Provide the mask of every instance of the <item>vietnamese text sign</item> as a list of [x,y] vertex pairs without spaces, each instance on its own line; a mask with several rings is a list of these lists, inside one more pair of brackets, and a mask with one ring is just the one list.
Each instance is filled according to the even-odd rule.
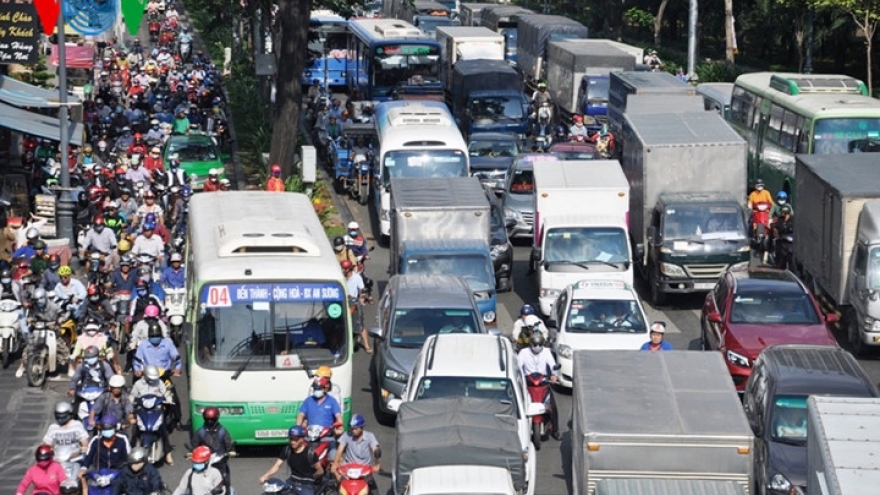
[[38,59],[39,25],[39,20],[32,0],[0,0],[0,64],[21,64],[28,65],[36,63]]

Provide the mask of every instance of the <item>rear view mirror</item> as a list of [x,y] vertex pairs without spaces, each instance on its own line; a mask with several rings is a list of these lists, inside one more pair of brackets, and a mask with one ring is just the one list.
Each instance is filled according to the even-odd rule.
[[649,226],[647,229],[646,234],[646,238],[649,243],[653,243],[655,239],[656,235],[656,227],[654,226]]
[[381,340],[384,339],[383,330],[381,327],[372,327],[368,329],[368,334],[373,337]]
[[517,223],[515,219],[506,219],[505,224],[506,229],[511,229],[515,227]]

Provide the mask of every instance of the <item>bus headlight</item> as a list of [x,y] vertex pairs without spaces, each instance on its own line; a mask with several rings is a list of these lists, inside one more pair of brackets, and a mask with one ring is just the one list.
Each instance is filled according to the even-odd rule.
[[[219,410],[221,415],[244,415],[244,406],[216,406]],[[196,406],[195,410],[196,414],[201,415],[208,406]]]
[[496,319],[496,312],[494,311],[488,311],[482,314],[482,316],[485,323],[490,323],[495,321]]

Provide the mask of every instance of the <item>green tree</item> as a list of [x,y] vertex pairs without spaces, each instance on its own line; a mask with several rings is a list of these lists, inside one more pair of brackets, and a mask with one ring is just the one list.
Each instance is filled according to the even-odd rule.
[[808,2],[814,9],[839,9],[850,15],[860,31],[859,35],[864,38],[866,50],[866,59],[867,83],[869,90],[869,94],[873,95],[872,73],[873,47],[873,39],[880,22],[880,0],[809,0]]

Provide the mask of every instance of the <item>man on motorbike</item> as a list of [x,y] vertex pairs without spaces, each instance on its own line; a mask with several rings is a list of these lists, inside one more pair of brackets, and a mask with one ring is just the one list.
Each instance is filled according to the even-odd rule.
[[[517,355],[518,362],[524,375],[527,376],[536,373],[549,377],[551,384],[557,382],[557,375],[556,362],[549,348],[545,347],[546,340],[542,333],[535,332],[531,335],[529,347],[519,351]],[[562,439],[558,427],[558,414],[554,395],[552,389],[548,390],[550,406],[548,410],[551,433],[552,437],[557,440]]]
[[339,263],[345,279],[350,301],[350,309],[352,312],[352,318],[353,324],[361,327],[354,330],[360,334],[361,340],[361,344],[367,354],[372,354],[373,350],[369,342],[369,337],[364,322],[361,305],[367,302],[366,287],[362,276],[356,269],[356,265],[346,260]]
[[532,333],[536,330],[543,331],[541,319],[536,314],[535,308],[529,304],[525,304],[521,307],[520,314],[520,318],[514,322],[512,333],[512,338],[518,350],[528,347]]
[[74,462],[88,449],[89,435],[82,422],[76,419],[72,405],[67,400],[56,403],[54,410],[55,423],[49,426],[42,440],[43,444],[51,446],[56,451],[56,459],[61,463]]
[[51,446],[47,445],[41,445],[36,449],[35,456],[36,463],[29,467],[19,484],[16,490],[16,495],[25,495],[30,487],[34,487],[33,494],[46,494],[53,495],[60,494],[61,487],[61,482],[67,478],[67,476],[62,466],[58,462],[54,460],[54,452]]
[[169,162],[169,168],[166,173],[165,182],[166,187],[170,188],[177,186],[182,188],[188,185],[190,181],[190,177],[185,171],[180,168],[181,162],[179,155],[175,154],[170,155]]
[[588,131],[584,124],[582,115],[575,115],[573,118],[573,125],[569,129],[568,136],[569,134],[569,140],[574,141],[584,142],[588,140]]
[[296,492],[300,495],[314,495],[316,480],[320,480],[324,475],[324,470],[319,460],[310,452],[305,430],[302,426],[296,425],[290,428],[288,432],[289,443],[282,451],[274,463],[259,479],[260,484],[264,483],[279,471],[283,464],[287,463],[291,474],[289,481],[294,485]]
[[[62,311],[59,305],[54,301],[48,300],[46,288],[41,287],[37,287],[34,291],[32,298],[33,304],[29,320],[30,325],[37,321],[44,322],[47,327],[53,327],[57,328],[62,322],[59,321]],[[69,358],[70,350],[66,340],[63,338],[57,338],[56,343],[57,363],[67,363]],[[16,371],[16,377],[22,377],[25,372],[25,365],[27,361],[30,346],[26,346],[23,351],[20,366]],[[68,368],[72,372],[73,368]]]
[[123,468],[114,482],[112,495],[150,495],[161,493],[163,489],[163,482],[158,470],[151,464],[147,463],[147,451],[142,447],[138,446],[133,448],[129,454],[127,460],[127,466]]
[[203,186],[203,192],[213,192],[219,190],[219,171],[214,168],[209,170],[208,178],[205,182]]
[[[104,218],[100,216],[94,220],[93,226],[86,234],[80,254],[80,258],[88,258],[88,253],[95,251],[105,255],[108,254],[117,248],[117,244],[115,232],[111,229],[106,229]],[[86,268],[87,272],[91,270],[91,260],[87,259]]]
[[144,369],[151,365],[168,370],[172,370],[173,376],[180,376],[181,372],[181,357],[177,349],[169,338],[163,337],[161,327],[158,323],[154,323],[148,327],[148,339],[140,343],[137,348],[134,364],[134,373],[136,377],[141,377],[144,373]]
[[68,395],[75,396],[76,392],[86,387],[97,387],[106,389],[108,387],[109,379],[114,373],[110,365],[105,361],[99,359],[100,353],[100,349],[95,346],[90,346],[84,350],[82,363],[75,370],[72,375]]
[[[234,444],[230,435],[223,425],[219,423],[220,412],[217,407],[209,406],[203,411],[202,416],[204,421],[203,426],[196,431],[191,440],[193,447],[207,446],[213,452],[221,456],[227,455],[233,452],[234,448]],[[228,494],[231,487],[230,471],[228,464],[228,458],[225,457],[213,465],[220,471],[223,476],[223,482]]]
[[131,156],[136,154],[142,157],[146,155],[148,150],[146,142],[144,140],[143,136],[140,132],[136,132],[133,136],[133,141],[126,150],[126,155]]
[[85,308],[84,303],[87,298],[87,291],[84,285],[78,280],[72,277],[72,270],[67,264],[58,268],[58,273],[60,281],[54,288],[55,297],[60,300],[69,300],[73,305],[74,318],[78,320],[83,313]]
[[155,224],[145,222],[143,226],[142,233],[135,239],[131,253],[136,256],[143,254],[147,254],[153,257],[156,263],[163,263],[164,259],[165,245],[162,238],[154,233],[155,228]]
[[764,181],[760,179],[755,180],[754,190],[749,194],[747,206],[750,211],[757,203],[765,202],[769,205],[773,204],[773,199],[769,191],[765,190],[764,185]]
[[333,243],[334,250],[336,257],[339,262],[348,261],[354,265],[356,265],[358,261],[356,255],[352,249],[346,245],[345,240],[341,235],[334,238]]
[[544,102],[551,103],[551,98],[547,90],[547,86],[546,82],[542,81],[537,84],[537,89],[532,95],[530,102],[534,107],[536,109],[540,108]]
[[121,190],[118,204],[120,213],[124,216],[129,224],[133,224],[138,221],[137,216],[139,205],[132,195],[132,188],[125,187]]
[[26,343],[29,335],[29,329],[25,315],[24,306],[28,301],[24,290],[21,284],[13,282],[11,269],[4,269],[0,271],[0,300],[9,300],[18,302],[20,305],[17,310],[21,337]]
[[212,454],[211,449],[205,446],[201,446],[193,450],[191,457],[192,467],[186,471],[182,477],[180,482],[171,495],[223,495],[227,492],[223,482],[223,476],[217,468],[209,466],[208,462]]
[[96,418],[102,418],[106,415],[110,414],[122,421],[121,427],[124,429],[131,425],[136,424],[133,406],[133,402],[124,389],[126,383],[125,378],[121,375],[117,374],[112,376],[108,381],[109,390],[105,391],[95,402],[89,414],[89,424],[95,424]]
[[109,228],[115,237],[118,238],[125,229],[127,225],[127,218],[119,212],[119,209],[116,201],[111,201],[106,204],[103,220],[105,226]]
[[90,470],[110,469],[118,471],[125,467],[131,448],[131,444],[126,436],[117,434],[118,418],[110,414],[106,414],[100,421],[100,434],[92,438],[89,444],[81,471],[81,475]]
[[302,402],[297,417],[296,423],[304,428],[313,425],[319,425],[323,427],[331,427],[335,421],[342,421],[342,414],[340,406],[336,399],[327,393],[330,388],[330,381],[323,377],[319,377],[312,382],[311,389],[311,395]]
[[[378,440],[373,433],[364,429],[365,419],[362,414],[354,414],[349,424],[351,431],[340,436],[338,447],[332,463],[332,471],[336,475],[337,481],[341,481],[342,475],[336,471],[341,464],[353,463],[371,466],[376,473],[380,471],[380,449]],[[378,493],[378,488],[372,475],[365,477],[365,479],[371,490]]]
[[163,270],[160,280],[160,284],[166,289],[177,289],[185,287],[186,275],[185,269],[182,265],[182,254],[174,252],[170,257],[170,265]]

